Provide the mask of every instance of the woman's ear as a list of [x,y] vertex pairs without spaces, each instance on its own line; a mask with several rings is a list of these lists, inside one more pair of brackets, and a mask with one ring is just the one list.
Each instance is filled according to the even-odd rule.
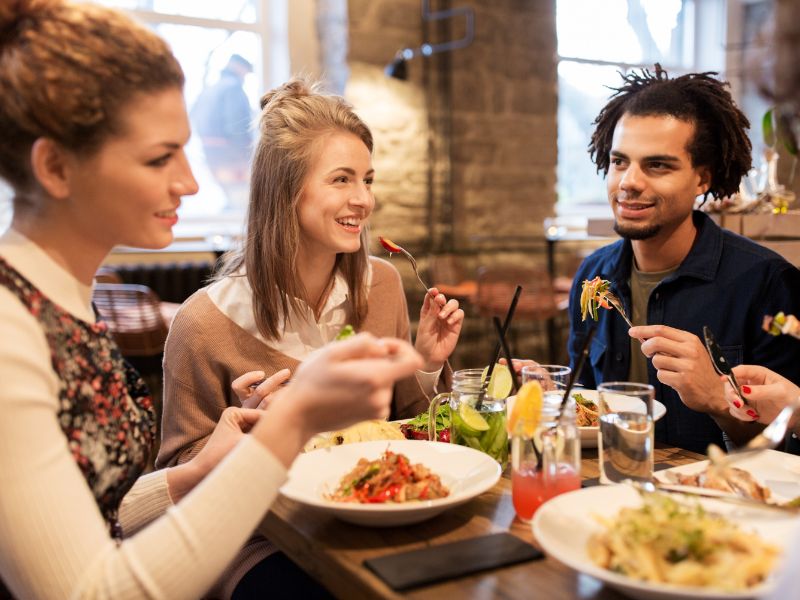
[[33,173],[40,185],[52,197],[58,199],[68,198],[70,192],[67,157],[63,149],[52,139],[41,137],[34,141],[31,150],[31,164]]

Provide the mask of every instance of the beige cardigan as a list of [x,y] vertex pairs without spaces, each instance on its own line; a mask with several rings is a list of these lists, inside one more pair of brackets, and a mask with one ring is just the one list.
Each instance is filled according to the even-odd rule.
[[[164,358],[164,404],[162,422],[162,442],[157,461],[157,467],[170,466],[187,461],[201,449],[227,406],[239,406],[240,402],[231,389],[232,380],[247,371],[262,370],[269,376],[284,368],[295,371],[300,361],[272,349],[236,325],[215,306],[204,289],[197,292],[184,303],[173,321],[166,344]],[[372,281],[368,296],[368,311],[361,329],[381,337],[410,338],[408,309],[399,274],[387,261],[372,257]],[[397,383],[393,399],[392,419],[411,417],[427,409],[429,400],[414,376]],[[445,366],[441,388],[449,388],[451,371]]]

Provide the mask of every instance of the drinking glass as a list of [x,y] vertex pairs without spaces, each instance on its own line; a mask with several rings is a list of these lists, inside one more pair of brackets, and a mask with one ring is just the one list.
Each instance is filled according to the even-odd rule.
[[571,397],[560,416],[561,398],[555,395],[545,396],[540,421],[532,437],[514,434],[511,439],[512,501],[517,515],[523,522],[529,522],[541,504],[557,495],[580,488],[580,435],[575,423],[575,401]]
[[454,372],[452,392],[438,394],[431,402],[429,414],[433,415],[440,404],[447,402],[450,408],[450,442],[470,447],[486,453],[497,461],[504,470],[508,462],[508,436],[506,428],[506,411],[505,398],[494,398],[485,393],[481,397],[483,369],[465,369]]
[[654,389],[652,385],[630,382],[610,382],[598,385],[599,399],[599,421],[598,444],[601,483],[618,483],[628,479],[639,481],[652,481],[654,465],[654,430],[653,411]]
[[569,367],[558,365],[541,365],[533,367],[524,367],[522,373],[523,383],[535,380],[540,382],[544,393],[541,417],[535,432],[530,436],[515,432],[511,437],[512,501],[518,517],[525,522],[530,521],[541,504],[559,494],[580,488],[580,441],[579,432],[575,424],[575,400],[570,398],[561,414],[563,394],[571,371]]

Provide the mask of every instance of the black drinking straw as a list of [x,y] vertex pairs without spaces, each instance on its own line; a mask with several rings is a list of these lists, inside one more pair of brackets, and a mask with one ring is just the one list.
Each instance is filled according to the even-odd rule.
[[[490,361],[488,367],[487,374],[481,387],[476,405],[476,409],[480,410],[487,389],[496,364],[500,356],[502,346],[499,340],[495,347]],[[522,291],[522,285],[517,285],[511,302],[508,309],[502,329],[502,334],[501,338],[504,337],[509,328],[515,312],[518,301]],[[510,357],[507,357],[509,369],[513,372],[514,368]]]
[[588,355],[590,344],[596,332],[596,327],[592,327],[589,331],[577,360],[575,368],[571,373],[567,383],[559,410],[559,418],[556,422],[560,421],[560,418],[569,397],[570,392],[581,373]]
[[498,317],[494,316],[493,321],[495,328],[499,338],[502,349],[508,362],[512,380],[512,391],[515,395],[520,388],[518,377],[511,361],[511,354],[505,337],[505,333]]

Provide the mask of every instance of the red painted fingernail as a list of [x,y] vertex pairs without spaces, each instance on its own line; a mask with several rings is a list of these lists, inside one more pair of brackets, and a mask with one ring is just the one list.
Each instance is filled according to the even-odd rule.
[[748,410],[746,414],[752,418],[757,418],[758,416],[756,412],[752,410]]
[[741,391],[745,394],[749,394],[751,393],[751,389],[749,386],[745,385],[744,385],[742,386],[741,387]]
[[742,407],[742,403],[738,400],[734,400],[733,403],[736,408],[740,408]]

